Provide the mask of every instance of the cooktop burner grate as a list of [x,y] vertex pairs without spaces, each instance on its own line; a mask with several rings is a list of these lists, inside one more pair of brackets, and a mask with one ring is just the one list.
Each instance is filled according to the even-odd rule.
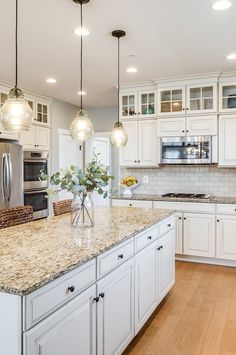
[[212,196],[206,194],[202,194],[186,193],[168,193],[163,195],[162,196],[162,197],[177,198],[183,198],[200,199],[208,199]]

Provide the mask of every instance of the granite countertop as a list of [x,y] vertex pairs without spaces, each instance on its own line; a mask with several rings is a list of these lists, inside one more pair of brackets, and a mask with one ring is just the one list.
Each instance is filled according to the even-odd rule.
[[70,214],[55,217],[32,222],[22,225],[7,228],[0,231],[0,292],[5,292],[20,295],[25,295],[31,292],[71,270],[129,238],[141,232],[151,226],[168,217],[174,213],[174,211],[166,210],[119,207],[100,207],[95,209],[95,224],[94,228],[80,232],[70,224]]
[[139,200],[148,201],[155,201],[176,202],[182,202],[203,203],[224,204],[236,204],[236,197],[217,197],[213,196],[207,199],[203,199],[185,198],[172,198],[164,197],[160,195],[150,194],[134,194],[131,196],[126,196],[122,194],[115,194],[110,198],[115,199]]

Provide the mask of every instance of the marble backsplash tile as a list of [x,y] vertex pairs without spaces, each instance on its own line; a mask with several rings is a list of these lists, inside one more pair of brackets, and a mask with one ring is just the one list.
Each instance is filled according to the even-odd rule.
[[[140,183],[140,185],[136,190],[137,193],[146,194],[162,194],[170,192],[202,193],[218,196],[236,197],[236,169],[223,169],[213,165],[211,166],[193,166],[189,167],[185,166],[164,166],[157,169],[135,169],[121,168],[120,175],[121,177],[129,175],[132,175],[136,177]],[[149,184],[143,184],[143,176],[148,176]]]

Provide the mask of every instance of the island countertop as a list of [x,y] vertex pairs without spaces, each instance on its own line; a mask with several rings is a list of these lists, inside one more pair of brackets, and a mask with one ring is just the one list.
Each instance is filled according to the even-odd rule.
[[49,282],[95,257],[126,240],[172,215],[175,211],[167,210],[149,209],[118,207],[106,208],[108,207],[100,207],[95,209],[95,226],[82,232],[71,226],[69,214],[32,222],[22,225],[7,228],[0,231],[0,292],[5,292],[20,295],[26,295]]

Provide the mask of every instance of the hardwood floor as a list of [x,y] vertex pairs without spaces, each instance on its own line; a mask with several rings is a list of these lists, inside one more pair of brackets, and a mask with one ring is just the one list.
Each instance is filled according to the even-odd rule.
[[123,355],[195,355],[199,354],[204,355],[231,355],[236,354],[236,268],[223,267],[219,266],[182,262],[176,262],[176,284],[169,294],[157,309],[145,326],[133,341]]

